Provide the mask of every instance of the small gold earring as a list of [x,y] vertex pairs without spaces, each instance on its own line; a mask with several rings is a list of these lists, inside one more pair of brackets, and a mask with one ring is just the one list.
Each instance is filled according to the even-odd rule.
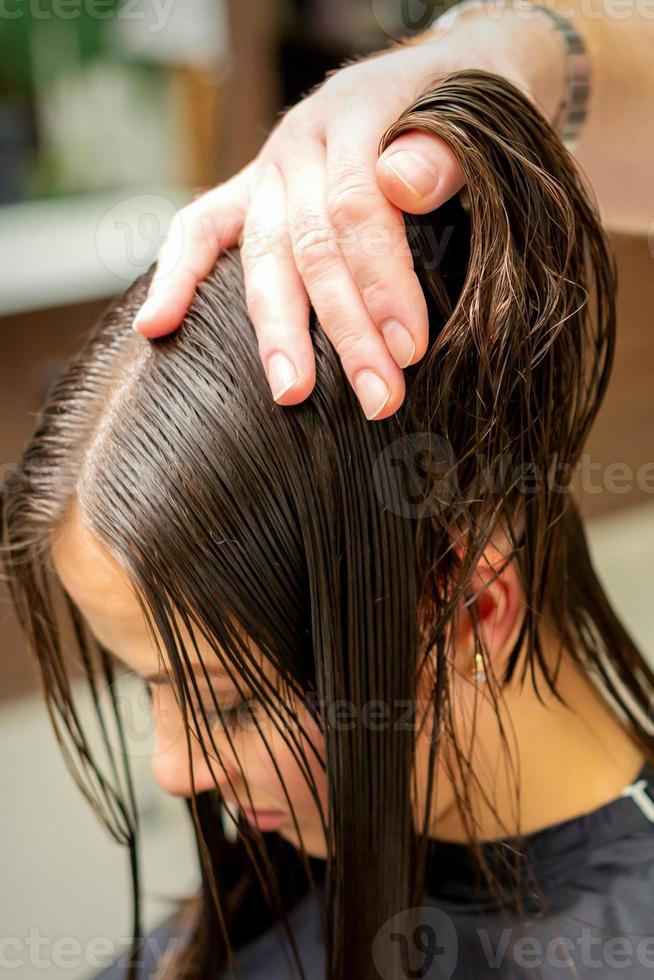
[[478,683],[487,682],[487,677],[483,657],[481,653],[478,652],[473,655],[473,660],[471,673],[473,682]]

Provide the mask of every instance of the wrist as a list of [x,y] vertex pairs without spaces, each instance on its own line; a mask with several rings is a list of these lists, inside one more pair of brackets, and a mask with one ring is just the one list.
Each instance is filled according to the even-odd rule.
[[514,7],[507,3],[500,6],[487,4],[483,7],[457,10],[452,8],[434,22],[430,28],[421,35],[418,43],[429,44],[434,56],[433,64],[443,65],[442,71],[476,68],[493,72],[506,78],[522,90],[536,105],[550,122],[554,123],[565,94],[566,56],[565,43],[546,14],[536,8]]

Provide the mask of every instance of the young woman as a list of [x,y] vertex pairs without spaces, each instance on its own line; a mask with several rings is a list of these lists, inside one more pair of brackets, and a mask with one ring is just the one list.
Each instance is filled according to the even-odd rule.
[[[568,153],[529,102],[499,76],[471,71],[448,76],[413,104],[384,139],[416,127],[445,139],[464,167],[468,192],[406,226],[429,313],[429,351],[421,364],[407,371],[407,399],[395,416],[368,424],[318,322],[311,323],[319,372],[310,400],[284,409],[272,401],[247,315],[239,253],[228,251],[203,283],[178,335],[152,344],[130,329],[149,282],[144,276],[111,308],[52,392],[24,458],[4,489],[1,509],[4,570],[41,671],[55,729],[81,787],[117,838],[130,846],[138,911],[137,814],[126,755],[111,749],[121,725],[114,688],[116,661],[148,683],[156,729],[153,768],[162,787],[189,800],[203,873],[203,894],[160,933],[177,940],[160,963],[120,964],[112,975],[194,977],[402,978],[611,976],[629,960],[629,978],[649,976],[654,966],[650,908],[654,885],[650,701],[654,676],[610,607],[592,568],[569,485],[608,379],[614,338],[614,270],[597,217]],[[106,763],[94,757],[78,716],[65,652],[75,649],[92,692],[107,751]]]

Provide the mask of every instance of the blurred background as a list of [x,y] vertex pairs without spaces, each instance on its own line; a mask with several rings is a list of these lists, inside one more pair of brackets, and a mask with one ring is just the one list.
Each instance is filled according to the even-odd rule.
[[[231,175],[258,151],[279,114],[346,58],[382,48],[393,38],[421,30],[443,7],[386,0],[30,0],[4,0],[0,8],[0,481],[16,463],[48,386],[107,302],[153,262],[173,212],[203,189]],[[131,927],[127,857],[100,827],[64,769],[38,690],[35,669],[27,656],[5,596],[0,591],[0,771],[2,780],[1,837],[0,968],[17,977],[88,977],[118,952]],[[651,380],[654,346],[651,313],[654,303],[653,257],[646,238],[613,235],[619,266],[619,335],[616,363],[609,393],[583,459],[578,482],[583,511],[590,521],[592,548],[603,579],[645,652],[654,656],[654,610],[648,593],[654,564],[654,387]],[[132,753],[143,812],[147,926],[163,918],[173,899],[193,887],[197,873],[184,810],[155,789],[148,771],[148,718],[132,715]]]

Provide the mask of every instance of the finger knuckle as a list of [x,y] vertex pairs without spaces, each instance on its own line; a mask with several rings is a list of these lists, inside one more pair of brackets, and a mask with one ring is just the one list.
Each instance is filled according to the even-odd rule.
[[267,230],[259,223],[251,217],[249,215],[244,225],[241,237],[239,243],[241,258],[244,265],[251,266],[255,264],[266,252],[269,246],[269,236]]
[[268,249],[280,258],[286,258],[291,254],[291,250],[289,230],[285,220],[277,225],[271,225],[268,230]]
[[341,179],[328,191],[326,205],[329,219],[335,228],[339,230],[344,229],[353,224],[361,222],[373,214],[374,202],[368,186],[361,178],[355,178]]
[[302,277],[309,276],[320,270],[330,269],[337,255],[337,244],[332,229],[323,222],[319,221],[294,230],[293,238],[293,249],[296,265]]
[[388,282],[376,278],[372,278],[360,285],[360,292],[365,305],[370,311],[379,310],[389,304],[390,294]]
[[355,362],[361,359],[365,349],[365,338],[361,333],[351,326],[338,331],[332,339],[333,344],[339,356],[343,362]]

